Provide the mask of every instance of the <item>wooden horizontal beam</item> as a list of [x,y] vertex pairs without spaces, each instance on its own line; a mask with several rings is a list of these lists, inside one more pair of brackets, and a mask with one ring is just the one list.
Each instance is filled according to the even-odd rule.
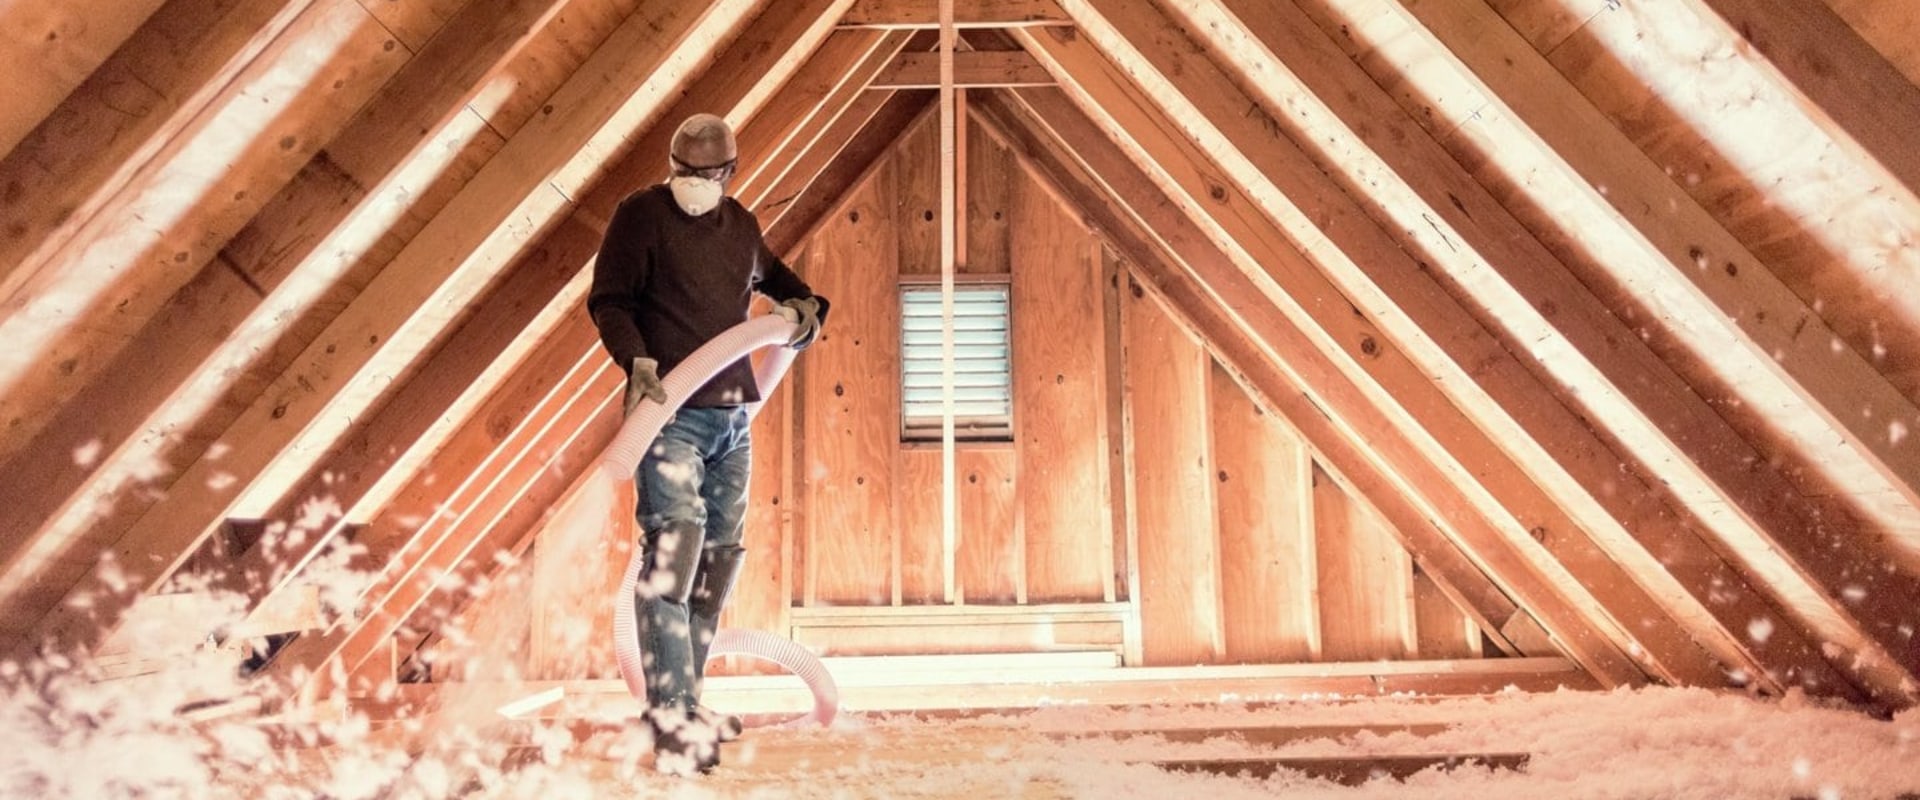
[[1490,752],[1422,755],[1383,754],[1366,756],[1293,756],[1262,758],[1190,758],[1156,759],[1146,762],[1158,768],[1172,772],[1205,774],[1256,780],[1264,780],[1284,773],[1351,786],[1359,786],[1382,777],[1401,780],[1426,771],[1444,773],[1463,767],[1477,770],[1523,770],[1531,759],[1527,753]]
[[[740,152],[754,154],[752,162],[744,162],[729,191],[736,200],[759,215],[764,229],[778,213],[765,207],[768,199],[789,173],[804,161],[849,112],[860,106],[872,77],[886,68],[915,35],[911,32],[897,31],[872,41],[842,33],[829,37],[829,46],[842,39],[868,44],[851,60],[822,47],[776,100],[805,111],[771,109],[741,132]],[[843,140],[830,140],[834,153]],[[859,124],[864,124],[866,116],[859,116]]]
[[[962,88],[1000,88],[1053,85],[1053,78],[1031,55],[1022,51],[958,51],[953,54],[953,85]],[[941,85],[937,53],[901,53],[889,66],[872,80],[869,87],[877,89],[934,89]]]
[[[929,683],[903,683],[887,671],[875,671],[875,683],[855,678],[838,681],[843,709],[866,712],[971,709],[1017,709],[1059,704],[1128,705],[1267,701],[1333,694],[1359,697],[1401,694],[1468,695],[1500,692],[1511,686],[1523,691],[1585,690],[1597,687],[1581,669],[1564,658],[1517,658],[1452,661],[1414,661],[1222,667],[1182,667],[1025,670],[1000,674],[999,680],[967,680],[969,670],[927,675]],[[417,718],[439,709],[444,700],[455,699],[464,707],[492,709],[559,687],[573,706],[556,706],[554,711],[591,708],[602,714],[638,713],[640,706],[620,679],[486,683],[402,684],[380,697],[355,695],[349,706],[375,724]],[[738,714],[798,714],[812,710],[812,695],[789,675],[770,676],[715,676],[707,679],[702,702]],[[831,658],[822,661],[836,677]]]
[[986,620],[999,621],[1030,618],[1047,619],[1082,616],[1105,619],[1119,618],[1131,612],[1130,603],[1054,603],[1016,606],[955,606],[947,605],[862,607],[842,606],[797,607],[788,612],[794,625],[898,624],[904,621],[936,625],[949,620],[975,621]]
[[[954,5],[954,25],[958,28],[993,28],[1044,25],[1070,25],[1071,21],[1054,0],[972,0]],[[840,21],[842,27],[905,29],[934,29],[939,27],[938,0],[858,0]]]

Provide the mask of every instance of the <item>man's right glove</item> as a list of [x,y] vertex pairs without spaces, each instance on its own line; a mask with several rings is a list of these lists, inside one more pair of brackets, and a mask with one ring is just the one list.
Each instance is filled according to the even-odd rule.
[[794,298],[780,302],[772,311],[797,326],[795,333],[787,345],[796,350],[804,350],[816,339],[824,323],[828,309],[828,304],[825,298],[816,296],[801,298]]
[[664,405],[668,398],[657,372],[657,360],[643,357],[633,360],[624,399],[624,413],[629,416],[642,399],[649,399]]

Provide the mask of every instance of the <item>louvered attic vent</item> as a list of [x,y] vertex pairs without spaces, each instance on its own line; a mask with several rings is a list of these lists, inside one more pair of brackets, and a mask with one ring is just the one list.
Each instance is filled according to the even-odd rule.
[[[971,441],[1011,440],[1011,415],[1010,288],[1003,284],[958,286],[955,291],[955,439]],[[942,403],[942,327],[941,294],[938,287],[910,286],[902,288],[902,434],[905,441],[939,441],[941,437]]]

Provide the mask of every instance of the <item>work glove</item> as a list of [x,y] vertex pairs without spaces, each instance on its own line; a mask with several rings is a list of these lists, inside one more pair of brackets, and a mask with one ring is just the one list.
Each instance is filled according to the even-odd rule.
[[815,340],[823,325],[828,312],[829,304],[825,297],[815,296],[791,299],[780,302],[772,311],[797,326],[794,334],[788,342],[788,346],[796,350],[803,350]]
[[642,399],[650,399],[663,405],[667,402],[667,394],[657,373],[657,360],[643,357],[633,359],[624,399],[624,413],[629,416]]

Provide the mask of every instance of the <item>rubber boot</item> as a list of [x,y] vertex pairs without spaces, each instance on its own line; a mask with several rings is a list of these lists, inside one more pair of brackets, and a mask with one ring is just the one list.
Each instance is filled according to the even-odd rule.
[[690,712],[695,702],[697,676],[689,607],[701,554],[704,529],[700,524],[683,522],[664,525],[661,530],[647,532],[641,544],[644,556],[634,599],[638,644],[646,677],[647,700],[650,708],[674,707],[683,713]]
[[[694,696],[697,703],[704,680],[705,666],[717,629],[719,619],[743,565],[745,549],[739,546],[706,548],[701,555],[700,566],[688,604],[692,640],[694,675]],[[744,729],[740,718],[715,712],[702,706],[696,706],[695,718],[703,718],[718,729],[719,741],[726,742],[736,740]]]

